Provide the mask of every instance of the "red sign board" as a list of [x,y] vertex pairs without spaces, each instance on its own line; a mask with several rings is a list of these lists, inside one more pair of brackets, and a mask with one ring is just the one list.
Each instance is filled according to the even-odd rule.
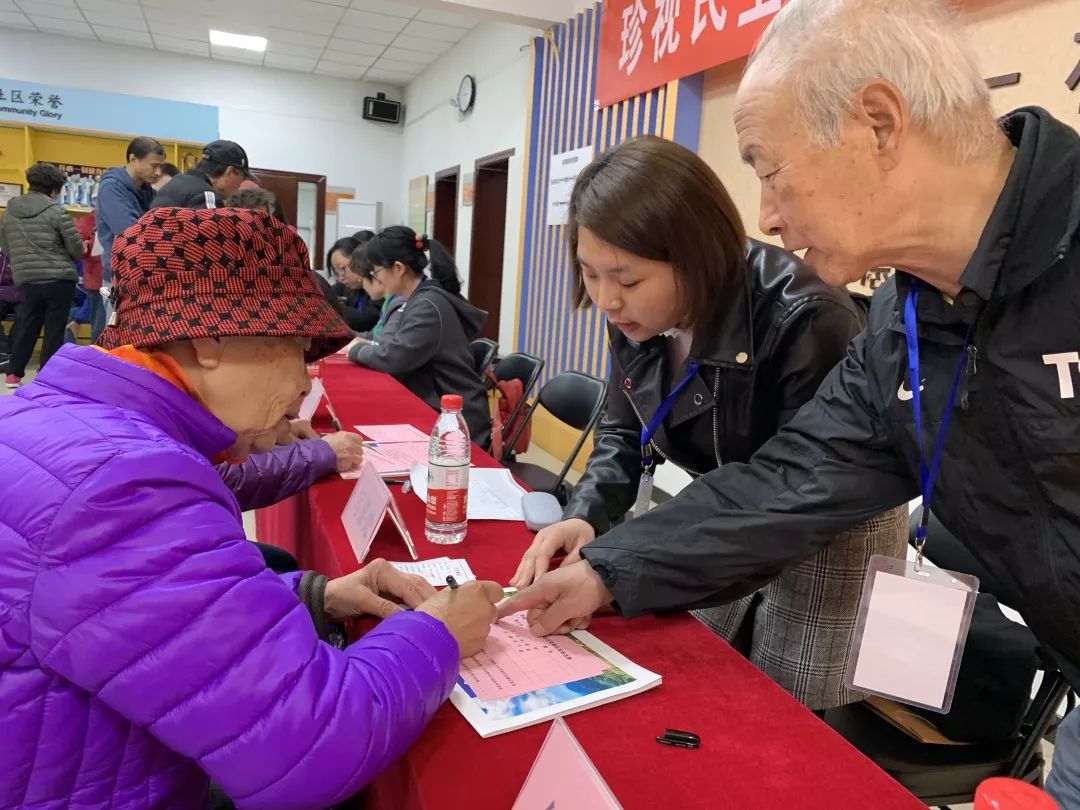
[[760,35],[786,0],[603,0],[596,90],[599,106],[608,106],[667,83],[749,54]]

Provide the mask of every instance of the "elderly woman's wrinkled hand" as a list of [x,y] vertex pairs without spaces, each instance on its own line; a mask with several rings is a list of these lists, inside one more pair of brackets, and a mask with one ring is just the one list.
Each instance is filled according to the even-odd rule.
[[357,434],[344,431],[322,436],[322,440],[328,443],[334,451],[337,459],[337,469],[339,473],[348,472],[359,468],[363,461],[363,452],[364,446],[362,438]]
[[[407,607],[415,608],[436,594],[435,589],[422,577],[400,572],[384,559],[375,559],[357,572],[327,582],[323,606],[328,616],[339,621],[367,614],[385,618]],[[385,597],[387,596],[405,603],[400,604]]]

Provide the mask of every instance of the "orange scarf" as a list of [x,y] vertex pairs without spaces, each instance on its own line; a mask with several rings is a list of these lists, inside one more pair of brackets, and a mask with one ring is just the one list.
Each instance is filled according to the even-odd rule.
[[94,346],[101,351],[116,358],[145,369],[165,380],[189,395],[205,407],[205,404],[176,361],[166,352],[153,349],[141,349],[129,344],[111,350],[107,350]]
[[[203,407],[207,407],[199,394],[174,358],[166,352],[154,349],[141,349],[129,344],[109,350],[94,346],[98,350],[123,361],[145,369],[173,385],[190,396]],[[230,461],[224,451],[212,460],[215,464]]]

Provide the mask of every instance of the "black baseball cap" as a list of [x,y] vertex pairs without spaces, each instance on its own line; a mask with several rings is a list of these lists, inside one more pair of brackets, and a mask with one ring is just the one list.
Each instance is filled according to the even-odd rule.
[[222,165],[230,166],[240,171],[244,176],[249,178],[253,177],[249,167],[248,157],[245,150],[237,143],[226,140],[216,140],[204,146],[202,155],[203,159],[210,160]]

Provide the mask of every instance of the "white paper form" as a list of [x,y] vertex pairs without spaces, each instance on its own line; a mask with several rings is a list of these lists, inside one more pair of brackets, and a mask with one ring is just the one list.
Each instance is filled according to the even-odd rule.
[[[524,521],[521,500],[526,492],[514,481],[510,472],[503,468],[472,468],[470,472],[467,514],[469,520],[487,520]],[[409,472],[413,491],[422,501],[427,502],[427,491],[428,471],[426,466],[414,465]]]
[[465,559],[440,558],[415,562],[392,562],[391,565],[403,573],[418,575],[424,577],[432,586],[446,586],[447,576],[453,576],[459,584],[477,579]]

